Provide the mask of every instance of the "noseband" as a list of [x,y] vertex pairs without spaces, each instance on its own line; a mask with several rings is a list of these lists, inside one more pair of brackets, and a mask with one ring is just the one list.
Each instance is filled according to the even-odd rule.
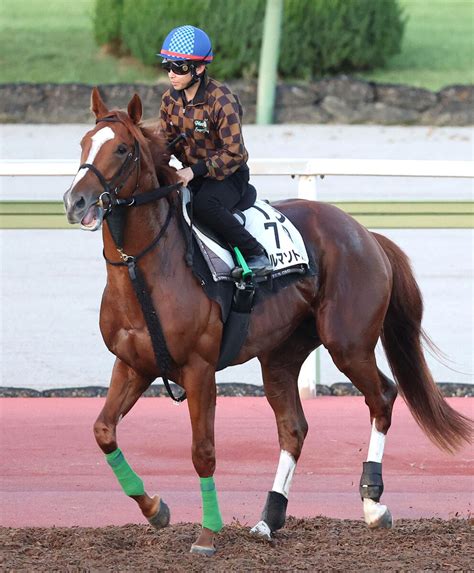
[[[111,212],[113,207],[120,205],[126,206],[130,206],[134,204],[136,198],[126,199],[120,199],[118,195],[136,168],[136,182],[133,194],[138,188],[140,173],[140,145],[135,137],[134,142],[133,151],[129,152],[123,163],[111,180],[107,181],[103,174],[97,167],[90,163],[84,163],[80,165],[79,170],[85,169],[89,169],[95,174],[103,188],[103,191],[99,197],[98,202],[99,206],[104,210],[104,220]],[[96,120],[96,124],[103,122],[115,122],[125,124],[119,119],[115,117],[105,117]]]

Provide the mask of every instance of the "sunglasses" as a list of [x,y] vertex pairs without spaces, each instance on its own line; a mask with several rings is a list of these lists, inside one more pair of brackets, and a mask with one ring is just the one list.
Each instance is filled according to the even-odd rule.
[[177,75],[185,75],[190,72],[191,68],[190,64],[185,61],[167,61],[161,63],[162,69],[168,72],[173,71]]

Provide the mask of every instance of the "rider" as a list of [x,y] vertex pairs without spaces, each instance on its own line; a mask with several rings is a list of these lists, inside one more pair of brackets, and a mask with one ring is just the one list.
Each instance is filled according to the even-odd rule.
[[160,112],[161,129],[169,143],[181,134],[182,138],[176,145],[173,152],[185,167],[177,171],[179,180],[193,192],[193,210],[197,217],[233,247],[238,247],[251,270],[259,276],[271,272],[272,265],[263,247],[232,214],[231,210],[238,204],[248,187],[249,171],[247,164],[248,154],[244,144],[241,125],[242,109],[238,99],[227,86],[209,77],[206,72],[206,66],[214,60],[211,43],[206,33],[200,29],[189,25],[185,25],[174,29],[169,33],[158,56],[163,58],[162,67],[167,71],[171,86],[163,95]]

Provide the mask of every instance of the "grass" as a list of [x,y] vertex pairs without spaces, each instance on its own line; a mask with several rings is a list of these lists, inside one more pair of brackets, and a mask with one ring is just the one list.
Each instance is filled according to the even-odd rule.
[[136,82],[153,83],[158,72],[152,68],[148,68],[129,58],[119,60],[105,53],[97,47],[93,36],[92,19],[94,0],[0,0],[0,82],[66,83],[71,82],[96,84],[101,83],[120,83]]
[[[93,0],[0,0],[0,82],[49,82],[60,83],[75,82],[92,84],[132,82],[155,83],[157,75],[156,69],[146,67],[130,58],[117,59],[105,53],[96,46],[93,36],[92,27]],[[436,90],[446,85],[474,83],[473,41],[474,35],[474,0],[400,0],[408,20],[401,54],[393,57],[386,68],[359,75],[364,78],[379,82],[404,83]]]
[[458,84],[474,84],[474,0],[399,0],[407,20],[401,53],[391,59],[386,67],[359,76],[378,82],[401,83],[437,90],[447,85]]

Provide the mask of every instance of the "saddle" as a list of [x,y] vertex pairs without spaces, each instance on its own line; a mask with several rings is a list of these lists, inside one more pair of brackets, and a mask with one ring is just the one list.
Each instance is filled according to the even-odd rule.
[[[274,268],[273,272],[267,277],[259,277],[257,281],[275,279],[288,274],[304,274],[309,266],[309,262],[304,242],[298,230],[285,216],[266,202],[256,199],[256,188],[250,185],[239,203],[233,210],[233,214],[246,229],[266,250]],[[189,189],[185,188],[180,190],[181,196],[183,217],[188,227],[192,228],[193,236],[215,282],[224,281],[235,282],[232,272],[236,264],[231,247],[206,226],[197,219],[192,217],[191,196]]]
[[[232,211],[234,215],[245,227],[265,248],[274,266],[271,275],[260,277],[248,276],[237,279],[231,274],[236,262],[229,245],[223,241],[210,229],[192,216],[191,194],[188,188],[181,188],[182,211],[184,220],[191,232],[190,244],[197,244],[200,256],[192,258],[193,273],[199,278],[204,289],[209,297],[220,303],[224,330],[217,370],[222,370],[232,362],[238,354],[247,336],[251,313],[256,297],[257,286],[262,289],[262,283],[273,285],[274,278],[282,281],[286,274],[291,276],[305,274],[309,268],[309,262],[304,243],[300,234],[288,219],[267,203],[256,199],[256,190],[253,185],[249,185],[241,200]],[[213,285],[205,279],[201,261],[205,261],[206,271],[210,272]]]

